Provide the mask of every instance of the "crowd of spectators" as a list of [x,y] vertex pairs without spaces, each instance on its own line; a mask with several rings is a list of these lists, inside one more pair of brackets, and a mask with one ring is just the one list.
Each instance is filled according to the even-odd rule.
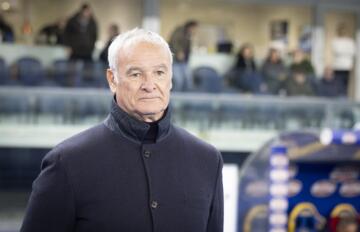
[[[273,47],[269,49],[267,57],[263,60],[254,59],[254,46],[250,43],[243,44],[236,55],[236,62],[230,71],[222,78],[224,82],[225,91],[267,95],[306,96],[337,97],[346,97],[348,94],[348,85],[355,55],[355,46],[352,39],[346,31],[345,25],[340,25],[337,30],[337,37],[334,38],[332,46],[333,56],[334,61],[333,65],[335,70],[329,65],[324,68],[322,76],[317,76],[314,67],[309,58],[309,51],[305,52],[300,48],[286,55],[286,59],[282,60],[283,52]],[[173,89],[180,91],[196,91],[196,86],[199,81],[196,76],[189,73],[188,58],[191,52],[190,46],[198,24],[195,20],[189,20],[183,25],[176,28],[170,38],[170,45],[174,53],[174,66],[173,73],[174,85]],[[344,46],[344,50],[338,47]],[[216,80],[216,78],[210,78],[209,79]],[[214,89],[219,88],[210,87]]]
[[235,65],[231,71],[224,76],[228,82],[228,86],[232,87],[241,92],[257,94],[285,95],[290,96],[312,96],[335,97],[343,97],[347,95],[347,89],[340,77],[335,74],[330,66],[325,67],[322,77],[317,77],[315,73],[314,68],[306,53],[299,49],[292,52],[289,62],[284,62],[278,50],[274,48],[270,48],[267,56],[264,61],[257,65],[254,56],[254,47],[250,44],[244,44],[239,51],[237,55],[237,60]]
[[[334,50],[338,56],[334,67],[326,66],[321,77],[317,76],[308,54],[300,49],[293,51],[284,62],[281,52],[275,48],[270,48],[267,57],[259,61],[254,56],[254,46],[250,43],[246,43],[239,49],[234,66],[222,79],[224,85],[236,92],[269,95],[304,96],[342,97],[347,95],[349,74],[352,67],[351,60],[354,55],[354,47],[345,36],[344,27],[340,27],[338,31],[339,38],[334,43]],[[90,5],[84,3],[75,14],[67,19],[62,18],[41,28],[35,37],[35,44],[64,45],[68,47],[70,52],[69,61],[75,61],[92,62],[95,45],[98,35],[98,27]],[[196,84],[188,64],[191,53],[192,40],[199,22],[190,20],[175,28],[169,39],[169,44],[174,54],[173,77],[174,84],[173,91],[196,91]],[[106,67],[107,61],[107,49],[113,38],[121,32],[117,24],[110,24],[108,32],[108,40],[99,55],[99,59]],[[10,26],[0,17],[1,40],[9,42],[14,41],[14,34]],[[343,57],[348,54],[348,59],[343,65]]]

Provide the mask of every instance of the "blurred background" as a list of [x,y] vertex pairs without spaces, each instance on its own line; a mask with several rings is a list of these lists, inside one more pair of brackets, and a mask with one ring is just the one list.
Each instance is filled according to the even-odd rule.
[[[360,0],[140,0],[90,0],[86,2],[78,0],[0,0],[0,232],[11,232],[19,230],[33,180],[39,175],[41,160],[52,147],[66,138],[104,120],[109,110],[111,97],[105,77],[107,62],[107,47],[115,35],[139,26],[158,32],[168,41],[174,54],[172,99],[173,122],[215,146],[220,150],[224,158],[225,232],[240,231],[345,231],[340,229],[359,223],[360,201],[360,151],[357,144],[360,114]],[[332,128],[346,138],[323,144],[320,135],[324,128]]]

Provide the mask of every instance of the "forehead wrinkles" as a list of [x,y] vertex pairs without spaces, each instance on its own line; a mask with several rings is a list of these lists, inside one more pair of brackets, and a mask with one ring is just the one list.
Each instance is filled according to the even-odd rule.
[[171,65],[170,58],[165,48],[158,44],[145,41],[143,42],[128,44],[119,50],[118,61],[118,66],[123,66],[121,67],[126,69],[122,71],[126,71],[130,68],[148,69],[155,68],[163,66],[169,70],[171,69]]
[[143,72],[149,72],[161,70],[165,71],[169,71],[169,70],[168,66],[163,63],[159,63],[161,64],[151,64],[144,66],[146,65],[129,64],[125,66],[125,70],[124,70],[126,74],[128,74],[132,72],[138,71]]

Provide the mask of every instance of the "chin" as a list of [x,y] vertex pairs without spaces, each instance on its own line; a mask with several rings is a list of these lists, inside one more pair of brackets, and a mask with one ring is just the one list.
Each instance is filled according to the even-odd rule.
[[148,116],[152,115],[156,115],[163,112],[164,111],[158,110],[143,110],[138,112],[142,112],[140,113],[144,115],[150,115]]
[[137,111],[143,115],[149,115],[147,116],[162,114],[164,111],[165,110],[161,107],[155,107],[157,108],[149,107],[141,107],[143,108],[139,108]]

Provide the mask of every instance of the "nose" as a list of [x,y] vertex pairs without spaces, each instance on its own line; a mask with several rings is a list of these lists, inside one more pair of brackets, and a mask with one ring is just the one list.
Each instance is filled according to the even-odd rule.
[[155,90],[156,88],[155,82],[154,81],[154,77],[153,77],[150,75],[146,75],[143,80],[143,82],[141,86],[142,90],[147,91],[145,92],[150,92]]

